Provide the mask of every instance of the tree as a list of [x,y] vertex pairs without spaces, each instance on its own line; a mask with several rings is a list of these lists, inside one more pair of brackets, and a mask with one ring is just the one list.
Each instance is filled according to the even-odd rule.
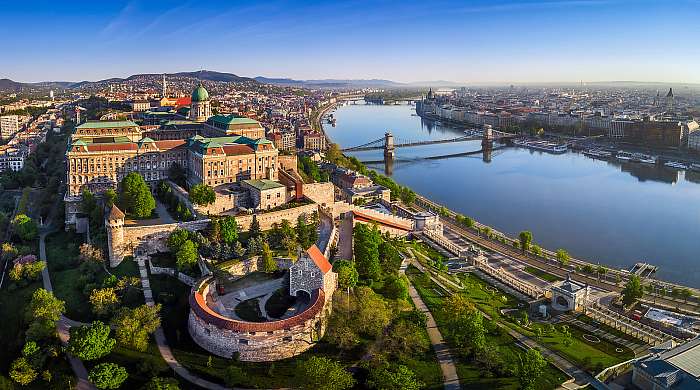
[[213,189],[209,186],[203,183],[198,184],[190,188],[189,197],[192,202],[197,205],[203,206],[213,204],[216,199],[216,195]]
[[190,236],[189,230],[181,229],[174,229],[167,239],[167,245],[169,249],[172,253],[176,253],[185,242],[189,240]]
[[111,287],[93,289],[89,297],[89,302],[91,303],[93,312],[99,317],[107,317],[115,311],[119,305],[120,301],[116,294],[115,288]]
[[227,216],[220,221],[220,231],[221,239],[225,244],[233,245],[238,239],[238,226],[234,216]]
[[357,284],[359,276],[354,263],[350,261],[346,260],[336,260],[333,265],[333,271],[337,273],[338,286],[344,289],[349,289],[354,288]]
[[680,291],[680,295],[684,300],[687,304],[688,299],[693,296],[692,292],[690,289],[686,288],[682,288]]
[[392,313],[389,307],[382,297],[374,292],[370,287],[363,286],[356,289],[355,296],[357,301],[356,310],[352,317],[357,320],[357,331],[373,337],[379,337],[384,331],[391,321],[392,317]]
[[104,261],[104,257],[102,251],[97,247],[86,243],[82,243],[79,249],[79,259],[84,262],[88,262],[88,261],[92,262],[101,263]]
[[384,287],[384,293],[388,298],[393,299],[398,299],[407,300],[409,297],[409,285],[408,280],[405,275],[391,275],[385,280]]
[[219,218],[213,217],[212,216],[211,221],[209,228],[209,239],[213,242],[220,242],[221,240],[221,227],[220,223]]
[[18,214],[12,221],[12,227],[13,231],[21,240],[25,242],[33,240],[37,238],[38,230],[36,223],[33,219],[24,214]]
[[29,320],[32,321],[42,320],[49,321],[54,323],[59,320],[61,315],[65,310],[65,303],[54,296],[53,293],[41,288],[39,288],[33,293],[27,314]]
[[426,352],[430,347],[430,343],[423,333],[423,328],[420,324],[412,323],[407,320],[400,320],[393,325],[389,331],[382,345],[383,350],[400,359],[408,358],[412,356],[418,356]]
[[386,364],[371,370],[367,382],[370,388],[380,390],[391,390],[395,389],[410,390],[420,390],[424,385],[416,376],[414,372],[404,365],[399,364],[391,365]]
[[109,336],[111,331],[109,326],[99,321],[95,321],[89,326],[72,327],[70,330],[70,337],[67,348],[67,351],[82,360],[86,361],[98,359],[110,353],[115,345],[117,341]]
[[605,266],[601,265],[599,265],[596,267],[596,271],[598,275],[598,279],[600,280],[600,277],[606,275],[608,271],[608,270]]
[[180,390],[177,379],[171,378],[153,377],[141,390]]
[[486,332],[483,323],[483,318],[481,314],[467,298],[459,294],[454,294],[445,300],[442,309],[446,319],[446,331],[450,338],[454,341],[455,345],[467,352],[473,352],[482,349],[486,342],[485,337]]
[[90,371],[88,376],[90,381],[99,389],[118,389],[128,376],[126,369],[114,363],[101,363],[96,366]]
[[262,243],[262,251],[263,271],[266,273],[272,273],[278,270],[278,266],[273,257],[272,252],[267,242]]
[[622,291],[622,300],[625,305],[630,305],[643,296],[643,289],[640,278],[636,275],[631,275],[628,281]]
[[197,250],[195,244],[191,241],[187,239],[180,247],[176,254],[176,263],[178,270],[182,271],[189,270],[196,264],[198,257]]
[[142,305],[134,309],[122,309],[113,322],[116,328],[115,335],[118,343],[125,346],[141,351],[145,351],[148,344],[148,336],[156,330],[160,325],[160,317],[159,315],[161,307],[159,303],[153,306]]
[[557,260],[562,267],[568,265],[570,258],[570,256],[566,250],[562,249],[558,249],[556,252],[556,256]]
[[247,375],[245,371],[239,367],[234,365],[229,365],[224,373],[224,380],[227,386],[232,387],[243,384],[247,379]]
[[80,205],[80,212],[87,214],[91,214],[97,206],[97,202],[93,193],[85,186],[82,191],[82,199]]
[[253,214],[252,219],[249,230],[249,236],[252,238],[256,238],[260,236],[261,234],[261,230],[260,225],[255,214]]
[[12,362],[9,374],[11,379],[23,386],[31,383],[37,378],[38,374],[36,370],[29,362],[26,357],[20,357]]
[[546,361],[538,350],[534,349],[528,349],[526,352],[519,355],[520,359],[517,374],[522,389],[533,390],[535,383],[540,376],[547,365]]
[[121,190],[119,198],[119,204],[122,209],[138,218],[142,218],[149,217],[156,206],[155,201],[146,182],[140,174],[136,172],[131,172],[122,179],[120,186]]
[[352,388],[355,384],[355,380],[351,374],[344,369],[342,365],[325,357],[319,357],[313,356],[299,363],[297,371],[297,382],[303,390],[342,390]]
[[360,223],[355,225],[353,232],[355,262],[358,273],[364,279],[380,280],[381,276],[381,269],[379,261],[379,245],[381,238],[378,229],[374,225],[371,229],[365,224]]
[[117,201],[118,196],[115,190],[111,188],[108,188],[104,193],[104,199],[105,205],[108,209],[112,207]]
[[519,234],[520,247],[524,253],[530,249],[531,242],[533,237],[531,232],[529,231],[521,231]]
[[245,255],[246,251],[245,249],[239,241],[236,241],[236,242],[233,248],[233,251],[236,257],[242,257]]

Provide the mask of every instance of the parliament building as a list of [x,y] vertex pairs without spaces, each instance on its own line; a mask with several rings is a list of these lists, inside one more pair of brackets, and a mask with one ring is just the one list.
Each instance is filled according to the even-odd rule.
[[65,197],[65,221],[67,225],[75,224],[80,208],[83,190],[87,189],[98,195],[109,189],[115,189],[124,176],[131,172],[139,172],[153,189],[160,180],[168,179],[172,166],[177,165],[185,169],[188,185],[203,183],[213,187],[223,184],[235,183],[245,180],[277,180],[278,162],[278,152],[273,143],[265,138],[264,129],[256,120],[222,115],[211,115],[209,95],[201,84],[192,93],[190,110],[186,115],[166,121],[157,126],[140,126],[132,121],[99,121],[83,123],[76,127],[66,152],[67,170],[66,176],[67,190]]

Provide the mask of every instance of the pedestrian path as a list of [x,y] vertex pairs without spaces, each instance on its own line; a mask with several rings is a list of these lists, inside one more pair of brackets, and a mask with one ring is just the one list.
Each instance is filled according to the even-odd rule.
[[[228,390],[228,388],[201,378],[193,374],[177,361],[168,344],[165,336],[162,327],[158,327],[154,334],[156,343],[161,356],[171,369],[181,377],[191,383],[205,389],[222,390]],[[135,258],[139,267],[139,271],[146,304],[151,307],[155,305],[153,297],[147,270],[145,263],[147,257],[141,256]]]
[[[425,314],[427,318],[426,325],[427,332],[431,343],[434,350],[443,375],[445,390],[456,390],[460,389],[459,379],[456,366],[453,357],[438,328],[433,316],[412,284],[409,279],[409,295],[417,309]],[[408,258],[404,258],[400,270],[401,274],[405,274],[405,270],[410,262]]]
[[[88,380],[88,373],[82,361],[76,357],[66,352],[66,356],[77,379],[76,389],[81,390],[91,390],[95,389],[94,385]],[[48,291],[53,293],[53,289],[48,268],[45,243],[45,236],[52,232],[49,230],[41,233],[39,237],[39,259],[43,261],[47,264],[42,271],[42,276],[43,288]],[[72,320],[62,315],[57,323],[57,331],[62,344],[66,346],[68,342],[70,335],[69,331],[71,327],[85,325],[84,323]]]

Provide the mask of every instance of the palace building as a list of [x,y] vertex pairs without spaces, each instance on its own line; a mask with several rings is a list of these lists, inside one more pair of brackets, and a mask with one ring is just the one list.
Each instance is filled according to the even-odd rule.
[[264,138],[264,130],[258,122],[252,119],[229,116],[216,116],[211,118],[208,92],[200,84],[192,94],[192,106],[189,119],[184,118],[166,121],[159,126],[150,125],[143,128],[131,121],[110,121],[86,122],[76,128],[66,152],[67,167],[66,180],[68,188],[65,196],[66,224],[70,225],[76,222],[83,190],[87,189],[98,195],[109,189],[115,189],[120,181],[130,172],[139,172],[153,189],[160,180],[168,179],[171,168],[176,165],[185,169],[188,185],[203,183],[213,187],[223,184],[236,183],[246,180],[277,180],[278,162],[278,151],[272,142]]

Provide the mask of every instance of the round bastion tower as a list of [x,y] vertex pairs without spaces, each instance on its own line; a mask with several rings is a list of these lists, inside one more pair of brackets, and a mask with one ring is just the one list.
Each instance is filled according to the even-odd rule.
[[124,222],[125,214],[114,204],[105,219],[105,225],[107,233],[109,258],[110,267],[115,267],[119,265],[123,258],[124,232]]

